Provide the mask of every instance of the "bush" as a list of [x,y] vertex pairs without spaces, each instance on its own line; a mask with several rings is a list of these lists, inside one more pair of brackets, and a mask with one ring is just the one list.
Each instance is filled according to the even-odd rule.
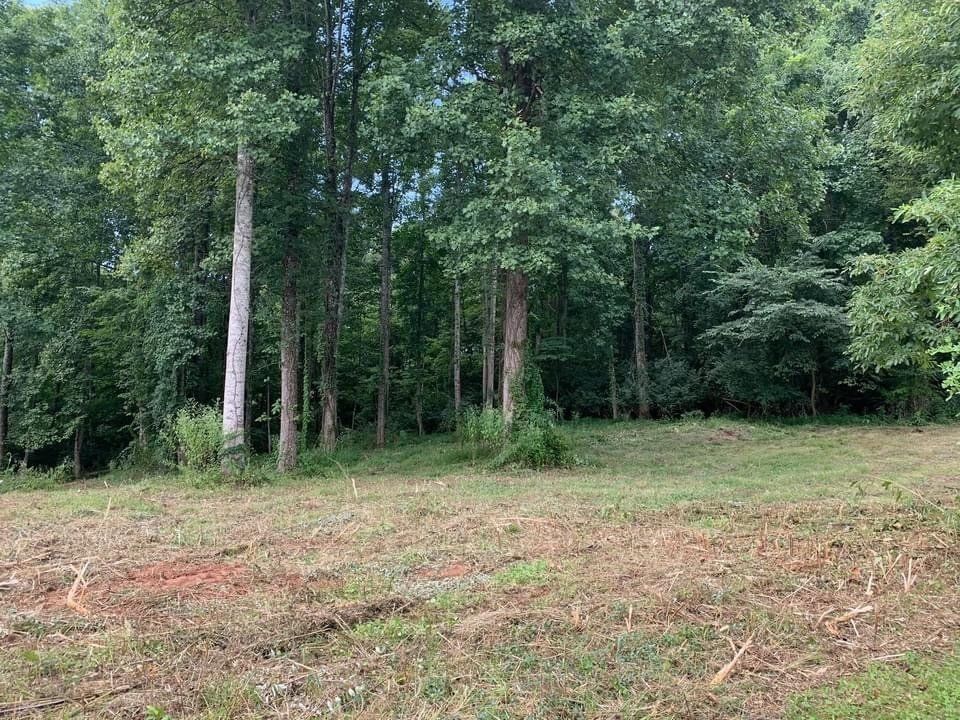
[[531,363],[526,363],[521,392],[516,395],[513,421],[509,428],[505,424],[501,410],[490,408],[469,408],[461,415],[460,434],[463,440],[485,450],[500,450],[492,463],[497,467],[509,465],[539,469],[550,467],[564,467],[573,464],[575,459],[569,443],[556,427],[554,414],[546,408],[546,399],[539,370]]
[[574,464],[575,458],[569,442],[551,422],[534,424],[528,423],[515,425],[510,434],[509,439],[496,459],[495,464],[499,466],[511,465],[537,469],[552,467],[567,467]]
[[650,372],[650,400],[663,416],[674,417],[697,409],[704,399],[705,382],[702,373],[691,366],[689,362],[682,358],[666,358],[653,361]]
[[221,414],[217,407],[205,406],[192,402],[179,410],[173,421],[173,432],[176,443],[179,464],[190,469],[200,470],[209,468],[217,464],[223,441]]
[[499,410],[491,408],[481,408],[471,407],[464,411],[460,423],[460,433],[463,440],[485,449],[496,449],[502,447],[506,434],[506,429],[502,414]]
[[500,466],[511,465],[539,469],[550,467],[566,467],[574,464],[575,458],[569,443],[556,427],[554,414],[546,409],[546,398],[539,369],[531,362],[524,364],[523,392],[517,397],[513,423],[509,429],[506,442],[494,463]]
[[72,467],[69,463],[65,462],[55,467],[49,468],[21,468],[15,471],[9,470],[0,473],[0,493],[11,491],[52,490],[61,487],[72,479]]

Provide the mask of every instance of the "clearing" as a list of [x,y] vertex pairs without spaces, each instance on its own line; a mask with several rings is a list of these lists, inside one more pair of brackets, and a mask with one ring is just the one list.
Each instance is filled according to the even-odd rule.
[[14,491],[0,495],[0,717],[195,718],[758,718],[943,718],[960,707],[960,664],[954,654],[960,630],[960,556],[955,519],[960,463],[960,427],[787,426],[710,421],[678,423],[580,423],[567,427],[586,463],[580,468],[543,474],[491,471],[448,437],[411,440],[380,454],[354,445],[339,452],[336,463],[315,454],[301,477],[249,488],[203,486],[174,476],[134,480],[114,476],[54,490]]

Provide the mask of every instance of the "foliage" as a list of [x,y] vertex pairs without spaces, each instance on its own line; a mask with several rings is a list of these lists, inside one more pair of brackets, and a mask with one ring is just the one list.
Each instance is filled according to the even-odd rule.
[[[209,408],[222,399],[237,150],[243,144],[256,158],[252,322],[247,378],[250,444],[255,453],[272,451],[278,428],[281,307],[288,280],[296,288],[300,446],[308,452],[317,437],[328,319],[336,319],[337,437],[357,437],[354,453],[374,421],[380,376],[380,263],[385,227],[392,239],[388,428],[398,439],[459,426],[462,439],[507,463],[539,467],[572,462],[558,418],[638,415],[643,386],[656,416],[738,409],[748,413],[881,412],[921,418],[949,416],[960,384],[957,243],[960,185],[956,182],[960,12],[949,0],[639,0],[628,4],[503,0],[323,2],[283,1],[158,4],[150,0],[92,0],[34,5],[0,0],[0,329],[12,339],[13,369],[4,383],[8,422],[3,444],[9,466],[56,467],[78,455],[81,469],[162,462],[173,417],[190,397]],[[456,411],[490,401],[483,377],[500,377],[501,338],[504,270],[529,279],[526,360],[539,369],[508,433],[493,410]],[[460,398],[453,398],[454,336],[459,342]],[[335,268],[333,238],[343,240],[344,268]],[[454,279],[459,288],[459,329],[452,320]],[[343,299],[329,294],[338,277],[347,285]]]
[[542,380],[539,369],[530,361],[524,364],[523,393],[519,396],[513,420],[508,429],[502,449],[493,462],[495,466],[517,466],[538,469],[553,467],[565,467],[574,464],[575,458],[570,443],[557,427],[552,413],[547,410]]
[[960,281],[960,182],[949,180],[940,184],[927,196],[901,208],[900,220],[922,223],[932,234],[925,245],[896,255],[866,256],[857,263],[855,273],[868,280],[855,291],[850,307],[853,338],[850,348],[851,357],[861,366],[878,372],[900,367],[909,367],[928,374],[935,371],[941,375],[944,388],[952,395],[960,391],[960,335],[956,329],[960,314],[958,295]]
[[650,399],[659,412],[666,417],[682,416],[698,408],[705,399],[707,394],[703,373],[690,365],[689,361],[684,358],[665,357],[658,359],[652,364],[650,372]]
[[484,449],[493,449],[501,447],[506,436],[506,430],[502,413],[490,407],[483,408],[471,407],[464,412],[461,419],[459,430],[463,439],[467,442],[472,443]]
[[848,323],[844,310],[848,290],[836,273],[808,257],[801,257],[792,265],[766,266],[755,260],[748,260],[738,271],[719,275],[709,299],[728,319],[704,333],[704,340],[715,350],[709,371],[711,377],[733,401],[757,405],[765,412],[802,408],[805,404],[816,415],[818,395],[834,386],[843,378],[845,349],[848,335]]
[[203,406],[191,401],[178,411],[172,422],[179,463],[184,467],[195,470],[207,469],[217,464],[220,450],[223,444],[220,410],[216,407]]

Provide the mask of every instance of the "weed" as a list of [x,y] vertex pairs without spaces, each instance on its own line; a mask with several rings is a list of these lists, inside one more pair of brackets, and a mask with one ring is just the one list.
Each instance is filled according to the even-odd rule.
[[501,587],[519,587],[544,584],[548,581],[550,573],[550,567],[547,561],[542,559],[528,562],[523,561],[514,563],[507,568],[493,575],[493,584]]
[[216,465],[223,442],[221,414],[217,407],[204,406],[192,401],[179,410],[173,420],[172,426],[177,448],[179,463],[183,466],[193,470],[202,470]]

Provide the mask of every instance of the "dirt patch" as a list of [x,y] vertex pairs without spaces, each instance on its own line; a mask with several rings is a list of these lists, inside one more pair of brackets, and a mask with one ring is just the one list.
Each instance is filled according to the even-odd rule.
[[707,438],[709,442],[719,442],[743,440],[748,439],[747,434],[743,431],[736,429],[721,428]]
[[123,585],[155,592],[177,592],[185,590],[232,590],[236,592],[243,592],[249,588],[251,573],[248,567],[237,564],[209,564],[199,565],[177,562],[162,562],[140,568],[130,573]]

